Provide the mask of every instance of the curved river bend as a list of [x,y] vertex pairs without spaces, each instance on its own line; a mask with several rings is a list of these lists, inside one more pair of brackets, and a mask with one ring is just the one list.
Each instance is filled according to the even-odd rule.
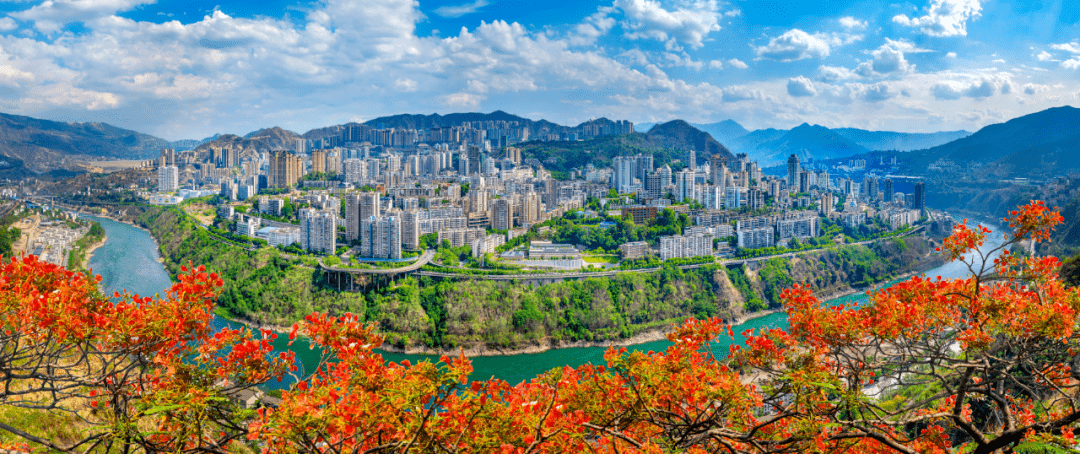
[[[164,292],[173,283],[160,262],[156,243],[147,231],[130,225],[103,218],[91,217],[101,223],[107,234],[106,243],[94,252],[89,264],[93,272],[102,275],[102,289],[107,294],[126,289],[131,292],[146,296]],[[484,380],[493,377],[515,384],[557,367],[570,366],[575,367],[586,363],[603,364],[604,347],[554,349],[540,353],[503,356],[487,356],[471,358],[475,370],[471,379]],[[734,328],[738,343],[742,342],[740,332],[750,328],[786,327],[786,314],[776,313],[750,320]],[[305,340],[297,339],[292,348],[303,365],[303,370],[311,371],[320,359],[314,350],[310,350]],[[969,273],[964,263],[954,262],[928,271],[926,275],[950,278],[963,277]],[[437,361],[437,357],[381,352],[388,361],[400,362],[405,359],[415,362],[426,360]],[[663,340],[626,347],[630,350],[662,351],[672,343]],[[867,299],[863,292],[832,300],[830,304],[861,302]],[[988,250],[1001,244],[997,230],[984,249]],[[283,350],[287,348],[287,336],[281,335],[275,343],[275,347]],[[731,341],[724,337],[714,348],[725,352]],[[233,323],[215,318],[215,323],[220,327]],[[997,226],[985,224],[993,230]]]

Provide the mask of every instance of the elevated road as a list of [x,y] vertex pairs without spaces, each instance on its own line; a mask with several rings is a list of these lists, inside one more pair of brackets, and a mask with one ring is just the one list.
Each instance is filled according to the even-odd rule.
[[435,250],[427,249],[420,257],[417,261],[407,266],[389,269],[373,269],[351,268],[329,266],[324,264],[321,258],[318,260],[320,267],[327,271],[338,273],[360,274],[383,275],[393,275],[413,272],[428,264],[435,257]]

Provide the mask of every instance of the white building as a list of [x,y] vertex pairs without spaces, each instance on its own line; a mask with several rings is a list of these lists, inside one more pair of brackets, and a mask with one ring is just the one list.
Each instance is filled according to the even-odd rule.
[[713,235],[700,233],[692,235],[670,236],[660,238],[660,255],[662,260],[666,260],[672,258],[686,258],[713,255]]
[[299,213],[300,221],[300,245],[304,250],[333,254],[336,249],[337,225],[337,215],[332,212],[317,210],[313,208],[302,208]]
[[255,237],[265,240],[271,246],[286,246],[300,242],[300,230],[296,228],[265,227],[260,229],[256,232]]
[[402,258],[401,225],[401,216],[372,216],[363,220],[361,224],[361,238],[360,257],[375,258],[398,259]]
[[170,166],[160,166],[158,173],[158,192],[176,192],[179,188],[179,172],[177,167],[169,165]]

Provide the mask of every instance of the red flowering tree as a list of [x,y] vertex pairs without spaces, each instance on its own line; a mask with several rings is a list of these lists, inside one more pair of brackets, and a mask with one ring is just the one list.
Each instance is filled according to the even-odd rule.
[[83,439],[64,444],[0,421],[0,429],[53,450],[87,452],[91,451],[202,452],[219,449],[247,433],[245,410],[230,399],[236,392],[284,374],[293,362],[292,354],[270,357],[272,333],[228,330],[213,333],[209,330],[214,298],[222,283],[216,275],[206,273],[202,268],[186,271],[163,298],[148,298],[125,293],[108,298],[97,290],[98,277],[93,280],[30,256],[22,260],[11,260],[0,267],[0,405],[70,415],[88,428]]
[[[123,443],[147,450],[223,452],[227,443],[241,437],[265,452],[369,453],[373,452],[532,453],[594,452],[611,453],[709,452],[742,453],[846,452],[851,453],[1014,452],[1029,446],[1074,449],[1073,429],[1080,418],[1080,347],[1076,332],[1080,294],[1058,282],[1056,258],[1021,259],[1008,254],[1009,246],[1025,238],[1045,239],[1062,217],[1036,201],[1009,215],[1011,230],[987,267],[971,260],[972,277],[951,280],[914,278],[877,292],[861,307],[827,307],[798,285],[782,294],[791,328],[748,331],[746,343],[717,353],[711,347],[720,336],[736,337],[720,320],[688,321],[667,336],[674,344],[665,351],[648,353],[609,349],[605,364],[556,369],[522,384],[468,381],[471,365],[465,357],[444,357],[439,363],[388,363],[374,350],[383,340],[357,317],[314,314],[295,326],[291,336],[304,335],[325,354],[316,371],[285,392],[278,407],[248,414],[223,400],[228,386],[244,386],[281,375],[291,358],[273,358],[267,341],[227,330],[211,336],[206,329],[216,278],[192,271],[167,298],[149,304],[134,296],[132,306],[94,302],[92,284],[56,269],[19,261],[3,275],[3,285],[20,275],[28,295],[4,307],[13,315],[29,307],[36,313],[22,329],[42,335],[29,326],[56,326],[64,333],[69,312],[79,319],[72,334],[48,334],[57,347],[86,340],[128,374],[117,380],[112,368],[99,373],[99,361],[83,360],[86,378],[59,377],[71,383],[69,395],[90,400],[90,392],[107,393],[97,406],[101,430],[86,443]],[[953,260],[978,251],[990,231],[964,223],[945,242],[941,251]],[[64,286],[79,287],[70,309],[58,313],[34,309],[35,299]],[[120,432],[119,428],[143,427],[152,420],[154,430]],[[68,354],[49,361],[58,365],[83,356]],[[57,407],[79,404],[60,398]],[[38,354],[28,350],[19,363]]]

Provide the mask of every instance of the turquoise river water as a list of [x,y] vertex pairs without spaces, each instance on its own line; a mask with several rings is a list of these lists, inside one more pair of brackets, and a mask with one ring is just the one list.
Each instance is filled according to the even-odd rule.
[[[108,219],[93,217],[106,229],[107,242],[94,252],[89,264],[93,272],[102,275],[102,289],[107,294],[124,289],[145,296],[164,292],[171,284],[171,279],[160,262],[157,246],[148,231]],[[493,377],[515,384],[556,367],[577,366],[588,363],[604,364],[603,354],[606,349],[601,347],[555,349],[540,353],[500,356],[484,356],[472,358],[474,369],[471,379],[484,380]],[[739,344],[743,341],[739,333],[749,328],[786,327],[786,314],[776,313],[750,320],[734,328]],[[298,339],[292,347],[305,370],[310,371],[318,364],[317,350],[309,350],[306,340]],[[967,267],[962,263],[954,262],[928,271],[925,275],[952,278],[968,275]],[[383,356],[389,361],[399,362],[405,359],[415,362],[426,360],[437,361],[437,357],[383,352]],[[635,345],[627,348],[632,350],[661,351],[671,345],[669,341],[664,340]],[[866,301],[866,294],[862,292],[831,300],[832,305]],[[726,351],[731,339],[724,338],[713,348],[718,352]],[[287,348],[287,336],[281,335],[274,345],[281,350]],[[983,249],[988,250],[1001,244],[997,232],[992,236],[996,241],[989,242]],[[216,318],[215,322],[219,327],[233,323]],[[985,224],[992,229],[997,227]]]

